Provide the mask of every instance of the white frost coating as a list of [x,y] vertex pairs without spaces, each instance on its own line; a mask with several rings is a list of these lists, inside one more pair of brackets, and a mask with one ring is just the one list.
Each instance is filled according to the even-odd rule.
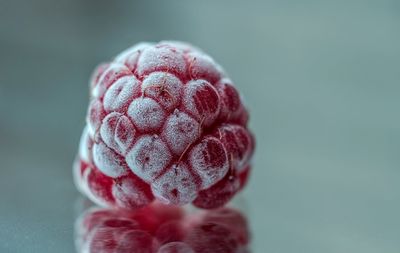
[[101,75],[97,83],[93,89],[91,95],[94,97],[98,98],[104,95],[104,94],[106,90],[115,80],[118,76],[121,76],[121,74],[126,75],[132,75],[131,71],[124,65],[120,63],[111,63]]
[[88,126],[86,126],[83,131],[80,141],[79,148],[79,156],[81,160],[86,162],[89,163],[90,161],[90,152],[89,147],[91,146],[91,142],[92,142],[89,136],[88,130]]
[[108,67],[109,63],[102,63],[98,65],[97,65],[92,74],[90,78],[89,85],[90,91],[92,90],[97,83],[97,82],[104,70]]
[[158,43],[158,45],[165,45],[174,47],[181,50],[186,53],[187,52],[193,51],[201,53],[203,53],[203,51],[201,49],[190,44],[185,42],[169,40],[165,40]]
[[118,206],[121,206],[127,208],[138,207],[143,206],[150,202],[151,201],[145,193],[129,178],[124,178],[118,183],[114,184],[112,188],[112,192]]
[[122,154],[126,154],[126,153],[133,142],[134,140],[136,131],[132,123],[128,117],[124,116],[122,116],[118,122],[116,128],[114,137],[115,141],[119,148],[119,150]]
[[190,82],[186,84],[184,92],[183,103],[186,109],[198,119],[196,120],[203,121],[204,125],[208,126],[212,124],[218,116],[220,111],[221,104],[219,95],[216,89],[206,80],[198,79]]
[[98,205],[102,206],[103,207],[107,207],[108,205],[108,203],[104,200],[101,198],[100,198],[93,194],[92,190],[89,187],[89,183],[88,178],[93,169],[92,167],[88,167],[84,172],[82,178],[82,190],[89,199]]
[[157,102],[150,98],[145,98],[141,97],[133,100],[129,107],[128,112],[129,117],[130,117],[137,128],[142,131],[148,131],[155,130],[159,129],[162,125],[164,121],[165,116],[165,112]]
[[222,68],[218,66],[218,64],[211,57],[206,54],[197,52],[192,52],[187,55],[187,56],[189,60],[189,69],[191,78],[194,79],[204,78],[211,82],[215,82],[219,80],[222,75],[224,75]]
[[134,140],[136,130],[128,117],[120,113],[116,112],[112,112],[104,118],[102,125],[100,129],[100,134],[103,140],[106,145],[114,150],[121,155],[125,155],[128,149],[132,144]]
[[230,79],[226,78],[222,78],[217,84],[215,84],[216,89],[217,89],[221,99],[221,108],[220,117],[223,119],[229,119],[236,118],[239,113],[240,113],[242,105],[241,101],[240,96],[237,90]]
[[180,101],[182,87],[182,83],[175,75],[165,72],[153,72],[144,79],[142,83],[142,92],[147,96],[154,98],[168,110],[169,110],[178,105]]
[[165,243],[162,247],[161,246],[157,252],[158,253],[195,253],[195,251],[187,244],[183,242],[170,242],[166,244]]
[[182,153],[188,146],[200,137],[201,131],[199,122],[194,119],[185,113],[175,110],[174,113],[167,118],[162,135],[164,137],[172,151],[176,154]]
[[114,61],[117,62],[123,63],[133,54],[139,51],[139,50],[141,51],[150,46],[154,44],[152,43],[146,42],[143,42],[136,44],[129,48],[123,51],[115,57]]
[[170,168],[165,173],[155,180],[151,186],[153,194],[161,201],[167,204],[183,205],[192,202],[197,196],[197,188],[193,176],[189,172],[187,166],[183,164],[174,165]]
[[131,150],[126,156],[126,161],[133,173],[148,183],[153,181],[169,163],[172,157],[168,148],[164,142],[160,138],[156,136],[145,135],[138,140],[134,145]]
[[205,137],[200,143],[193,147],[189,155],[189,162],[194,171],[201,177],[202,181],[202,190],[210,187],[216,183],[224,177],[228,171],[229,167],[229,161],[228,163],[227,153],[223,145],[217,138],[213,137]]
[[245,169],[248,163],[251,156],[251,150],[252,140],[248,132],[243,126],[237,125],[228,124],[223,126],[218,129],[219,138],[224,144],[228,152],[231,156],[233,166],[240,172]]
[[105,114],[101,101],[97,99],[95,99],[90,102],[86,119],[87,123],[88,131],[89,135],[92,139],[96,139],[95,138],[99,129],[101,125],[101,123]]
[[109,148],[103,143],[96,143],[93,147],[93,159],[95,164],[100,171],[106,175],[114,178],[119,177],[126,174],[128,172],[123,165],[124,163],[123,158],[117,154]]
[[142,75],[153,71],[162,70],[160,69],[175,71],[181,73],[186,72],[186,63],[183,56],[182,52],[176,50],[172,51],[173,49],[169,47],[147,47],[142,53],[141,57],[139,58],[137,70],[139,75]]
[[140,82],[133,76],[125,76],[118,79],[106,92],[104,98],[104,107],[107,112],[113,111],[124,112],[124,111],[132,100],[139,95],[140,89]]

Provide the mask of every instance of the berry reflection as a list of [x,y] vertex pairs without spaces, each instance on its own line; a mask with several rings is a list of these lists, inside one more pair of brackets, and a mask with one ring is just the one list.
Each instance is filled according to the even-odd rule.
[[163,205],[158,202],[139,210],[132,211],[98,208],[88,209],[76,222],[75,234],[77,251],[83,253],[180,253],[250,253],[248,246],[250,239],[250,235],[246,218],[237,210],[227,207],[206,211],[199,211],[189,212],[180,207]]

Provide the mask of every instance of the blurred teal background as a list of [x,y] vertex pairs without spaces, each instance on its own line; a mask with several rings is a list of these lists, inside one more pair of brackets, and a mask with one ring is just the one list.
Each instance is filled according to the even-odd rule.
[[321,253],[400,253],[400,0],[277,1],[184,1],[26,0],[0,0],[0,252],[74,252],[72,230],[74,218],[74,207],[78,194],[72,183],[71,168],[84,122],[88,97],[88,79],[95,65],[110,58],[138,41],[155,41],[170,39],[187,41],[201,47],[223,65],[242,93],[251,112],[251,126],[258,140],[252,178],[242,197],[247,205],[246,212],[253,231],[253,252],[258,253]]

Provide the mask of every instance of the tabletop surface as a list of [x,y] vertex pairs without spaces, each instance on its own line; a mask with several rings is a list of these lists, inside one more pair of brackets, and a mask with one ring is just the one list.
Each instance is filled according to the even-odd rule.
[[74,222],[83,211],[84,201],[73,185],[71,168],[83,127],[88,99],[88,81],[92,70],[99,63],[106,60],[138,41],[181,40],[191,42],[210,54],[224,67],[242,94],[251,113],[250,126],[256,137],[257,144],[250,184],[234,203],[248,219],[252,235],[252,252],[260,253],[323,252],[398,253],[400,246],[400,131],[400,70],[400,1],[360,1],[356,0],[318,1],[250,1],[117,1],[39,0],[31,1],[0,1],[0,252],[60,252],[74,252]]

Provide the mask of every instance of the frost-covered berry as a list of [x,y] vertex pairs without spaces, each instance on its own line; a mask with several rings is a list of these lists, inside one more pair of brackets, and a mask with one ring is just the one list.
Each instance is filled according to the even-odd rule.
[[156,43],[140,43],[124,51],[108,63],[102,64],[94,70],[90,83],[90,101],[87,113],[87,125],[82,135],[78,156],[74,166],[74,176],[78,189],[99,205],[134,209],[147,205],[156,199],[168,204],[182,205],[190,203],[203,208],[215,208],[224,205],[246,184],[250,169],[250,162],[254,149],[254,139],[247,127],[248,114],[235,87],[219,65],[209,56],[200,50],[186,43],[169,41]]

